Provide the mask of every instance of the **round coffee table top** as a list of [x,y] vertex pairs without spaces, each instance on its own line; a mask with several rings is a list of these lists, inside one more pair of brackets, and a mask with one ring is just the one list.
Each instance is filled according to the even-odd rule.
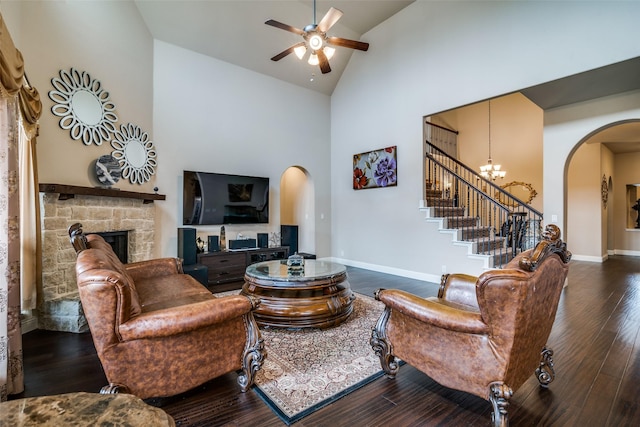
[[247,267],[245,275],[253,278],[263,280],[276,280],[282,282],[307,282],[312,279],[322,279],[329,278],[347,273],[344,265],[328,261],[316,260],[305,260],[304,265],[304,274],[296,275],[288,274],[286,260],[272,260],[253,264]]

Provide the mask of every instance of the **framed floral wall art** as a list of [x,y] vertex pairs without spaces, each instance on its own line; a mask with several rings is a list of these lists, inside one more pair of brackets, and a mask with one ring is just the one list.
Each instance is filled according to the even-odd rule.
[[397,186],[397,145],[385,148],[353,155],[353,189],[358,190],[372,188]]

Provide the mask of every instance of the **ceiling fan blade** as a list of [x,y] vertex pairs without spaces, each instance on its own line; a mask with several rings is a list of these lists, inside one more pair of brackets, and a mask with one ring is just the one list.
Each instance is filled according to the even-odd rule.
[[331,72],[331,69],[327,58],[323,50],[322,50],[315,51],[319,61],[319,64],[322,74],[325,74]]
[[278,54],[271,58],[272,61],[278,61],[283,58],[285,57],[294,51],[294,49],[300,46],[304,46],[305,45],[304,41],[299,43],[295,44]]
[[294,33],[299,35],[303,35],[304,31],[302,30],[280,22],[270,19],[265,22],[265,24],[278,28]]
[[318,24],[317,29],[325,33],[340,19],[343,14],[341,10],[331,7],[329,10]]
[[368,50],[369,45],[368,43],[352,40],[336,37],[328,37],[327,40],[328,43],[333,45],[366,51]]

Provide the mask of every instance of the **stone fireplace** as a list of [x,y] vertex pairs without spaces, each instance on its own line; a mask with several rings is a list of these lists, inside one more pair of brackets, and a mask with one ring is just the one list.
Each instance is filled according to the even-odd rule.
[[[164,196],[145,199],[138,197],[141,193],[121,192],[117,190],[89,189],[89,193],[107,193],[95,195],[63,193],[59,186],[53,188],[41,183],[40,192],[42,235],[42,295],[38,310],[38,324],[40,329],[75,332],[84,332],[88,329],[79,299],[76,282],[75,269],[76,254],[69,241],[68,228],[71,224],[78,222],[82,224],[85,234],[96,233],[104,233],[108,236],[115,234],[126,234],[128,262],[135,262],[152,258],[155,226],[155,205],[152,200],[163,200]],[[85,188],[64,186],[66,188]]]
[[129,262],[128,253],[128,237],[130,230],[118,230],[120,231],[100,232],[94,233],[102,236],[105,241],[110,244],[119,260],[124,264]]

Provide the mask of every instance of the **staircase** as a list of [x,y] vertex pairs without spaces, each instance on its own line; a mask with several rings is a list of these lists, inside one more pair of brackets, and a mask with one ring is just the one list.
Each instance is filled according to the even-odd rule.
[[468,245],[470,257],[484,259],[484,268],[495,268],[507,263],[514,255],[512,248],[507,246],[509,238],[497,234],[494,227],[480,224],[479,218],[466,215],[466,208],[462,206],[454,206],[454,199],[446,198],[441,190],[429,188],[426,192],[424,207],[419,209],[425,213],[427,221],[439,223],[440,232],[450,232],[452,236],[452,243],[460,245]]
[[542,214],[462,163],[426,140],[426,179],[425,198],[419,209],[425,213],[426,220],[438,222],[440,231],[452,233],[452,244],[469,246],[468,257],[483,259],[485,268],[500,268],[521,251],[534,247],[541,236],[541,228]]

